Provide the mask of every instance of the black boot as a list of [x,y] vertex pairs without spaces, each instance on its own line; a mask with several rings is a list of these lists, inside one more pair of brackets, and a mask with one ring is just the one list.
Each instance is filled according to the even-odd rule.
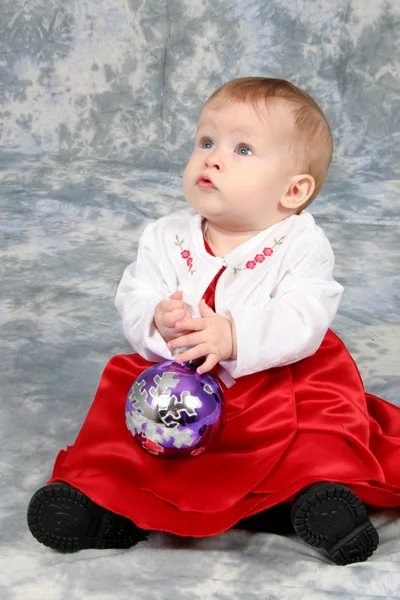
[[292,507],[292,521],[296,532],[307,544],[324,549],[336,564],[343,565],[367,560],[377,548],[379,541],[378,533],[369,519],[365,507],[355,494],[348,488],[339,484],[322,482],[305,489],[296,498]]
[[137,527],[134,522],[122,516],[111,512],[96,504],[85,495],[76,489],[64,483],[54,483],[40,488],[33,496],[28,507],[27,517],[29,529],[34,537],[41,543],[60,552],[68,553],[90,548],[128,548],[135,545],[146,538],[146,532]]

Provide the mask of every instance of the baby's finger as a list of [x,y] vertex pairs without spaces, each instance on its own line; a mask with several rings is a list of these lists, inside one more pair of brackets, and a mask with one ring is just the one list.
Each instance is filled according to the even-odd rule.
[[207,327],[207,323],[205,319],[201,318],[191,318],[183,320],[176,324],[176,328],[182,330],[199,331],[203,330]]
[[197,359],[202,357],[206,355],[207,351],[207,344],[200,344],[180,353],[179,355],[175,357],[175,361],[179,363]]
[[208,354],[208,355],[205,361],[198,367],[196,371],[200,374],[205,373],[209,371],[217,364],[218,360],[216,355],[214,354]]
[[168,342],[168,346],[171,351],[177,349],[177,348],[188,347],[188,348],[197,346],[198,345],[204,343],[204,338],[202,332],[189,332],[174,339]]
[[192,317],[192,313],[190,311],[186,310],[185,309],[185,314],[182,320],[183,321],[187,321],[191,319]]
[[182,292],[178,291],[175,291],[170,297],[170,299],[177,300],[182,300],[183,298],[183,296]]
[[185,312],[183,308],[179,308],[165,313],[163,319],[164,324],[167,328],[168,327],[174,328],[177,321],[181,321],[184,318]]
[[178,308],[180,309],[184,309],[185,305],[183,301],[178,299],[176,300],[167,300],[163,301],[163,309],[165,312],[169,312]]

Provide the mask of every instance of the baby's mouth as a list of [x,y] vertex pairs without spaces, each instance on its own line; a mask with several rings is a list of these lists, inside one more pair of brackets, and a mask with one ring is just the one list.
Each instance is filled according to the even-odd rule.
[[213,183],[207,176],[202,175],[197,179],[196,183],[202,190],[209,191],[216,189],[216,188]]

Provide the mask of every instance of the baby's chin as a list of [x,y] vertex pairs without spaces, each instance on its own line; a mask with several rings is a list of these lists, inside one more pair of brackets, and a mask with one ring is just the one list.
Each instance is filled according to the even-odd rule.
[[198,213],[208,220],[217,222],[218,221],[229,219],[229,212],[220,207],[211,205],[207,206],[208,202],[204,203],[198,202],[200,203],[195,203],[191,204],[192,208]]
[[197,194],[190,195],[190,194],[186,196],[187,203],[192,207],[194,211],[202,215],[206,218],[211,217],[217,218],[222,217],[228,212],[220,204],[216,199],[211,197],[211,195],[204,198],[200,197],[200,199]]
[[189,192],[185,198],[194,211],[201,215],[208,221],[226,230],[235,231],[241,230],[244,222],[248,221],[248,215],[245,211],[242,215],[239,211],[233,211],[234,204],[229,203],[224,196],[217,192],[215,195],[212,193],[204,193],[194,190],[194,194]]
[[234,232],[243,230],[243,220],[242,220],[231,213],[220,213],[209,211],[204,211],[200,214],[206,219],[209,224],[214,226],[221,230],[225,230],[227,232]]

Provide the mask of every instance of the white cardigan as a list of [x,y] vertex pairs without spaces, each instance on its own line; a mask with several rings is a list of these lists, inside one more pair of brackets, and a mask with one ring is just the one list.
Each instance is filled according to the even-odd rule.
[[163,299],[167,299],[176,291],[182,291],[184,301],[191,306],[194,316],[199,316],[198,304],[212,280],[223,266],[227,267],[218,281],[215,296],[216,312],[234,321],[237,339],[237,360],[220,361],[221,366],[234,378],[274,367],[290,364],[313,354],[319,347],[336,313],[343,290],[342,286],[333,279],[334,256],[328,239],[309,213],[304,211],[299,215],[293,215],[261,232],[223,257],[214,257],[206,251],[203,239],[202,216],[187,208],[154,221],[146,227],[139,241],[137,260],[126,268],[116,294],[115,304],[122,317],[124,335],[139,354],[150,361],[156,362],[174,358],[153,323],[155,306]]

